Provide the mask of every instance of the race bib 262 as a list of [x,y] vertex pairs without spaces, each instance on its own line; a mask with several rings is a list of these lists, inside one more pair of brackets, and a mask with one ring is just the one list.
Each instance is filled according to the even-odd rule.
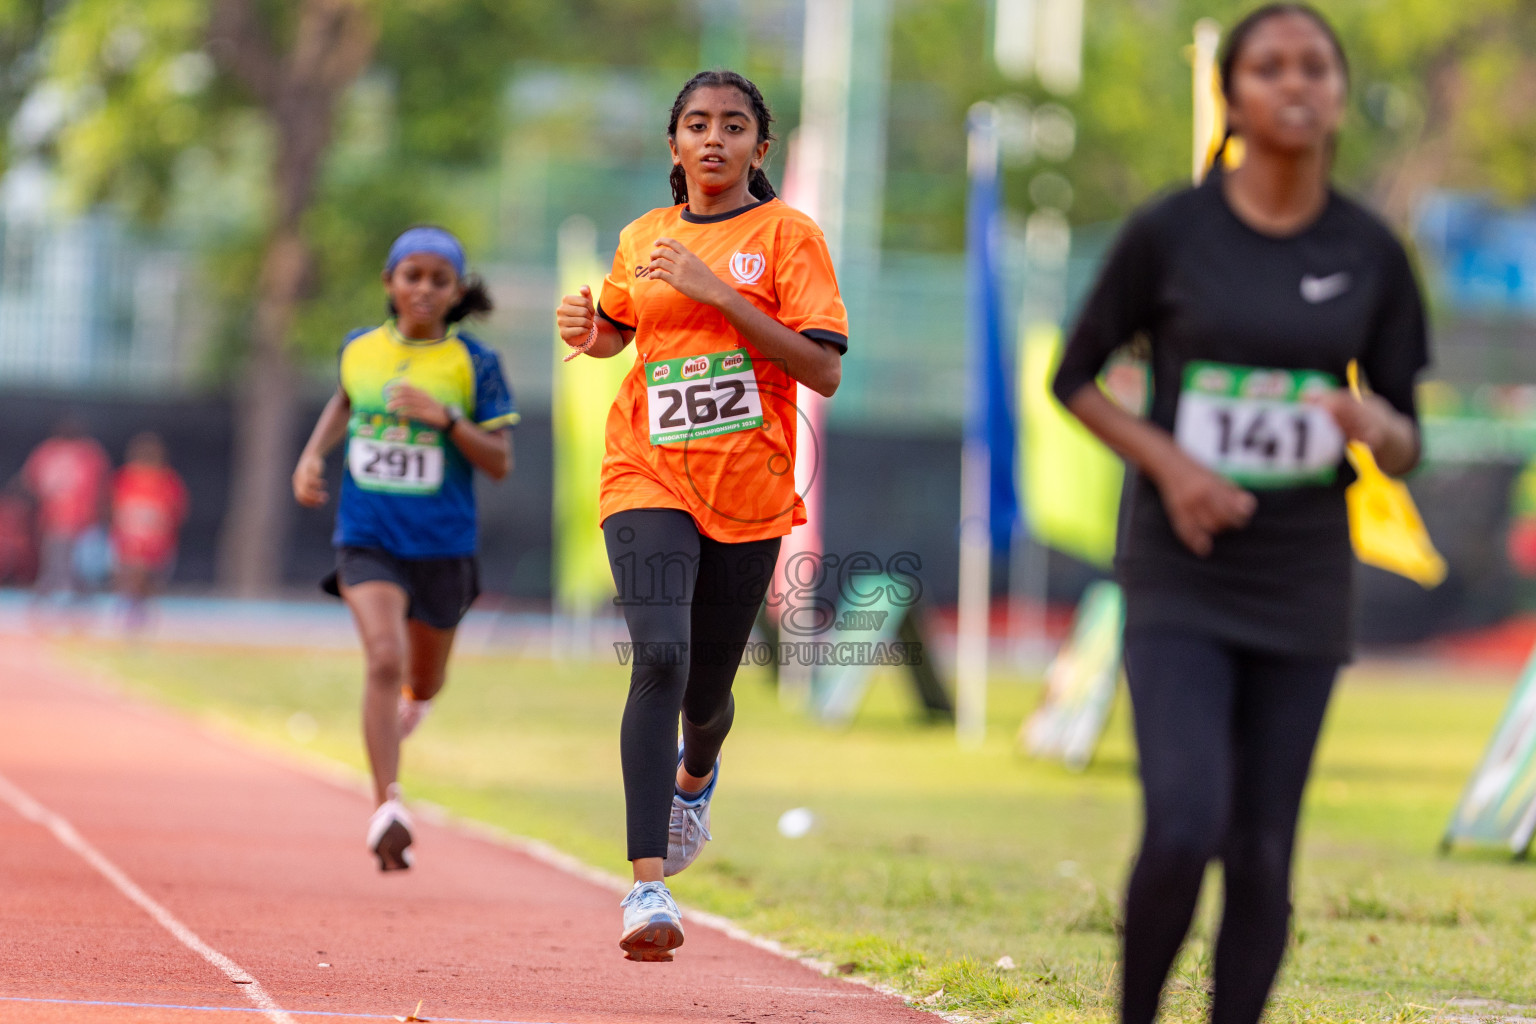
[[758,428],[764,424],[761,401],[751,357],[744,348],[724,352],[644,363],[650,441],[654,446]]

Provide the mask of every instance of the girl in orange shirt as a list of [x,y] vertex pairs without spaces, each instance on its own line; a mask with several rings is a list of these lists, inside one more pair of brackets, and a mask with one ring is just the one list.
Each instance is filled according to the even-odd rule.
[[596,307],[589,288],[564,298],[556,314],[561,336],[575,351],[606,359],[634,342],[639,354],[608,415],[599,509],[618,596],[632,640],[631,683],[621,731],[629,852],[636,884],[625,900],[620,946],[632,960],[668,961],[683,939],[680,915],[662,878],[688,867],[709,837],[709,806],[719,773],[718,755],[735,713],[730,686],[775,566],[781,538],[806,517],[794,483],[797,384],[829,396],[838,388],[848,325],[824,237],[812,220],[778,200],[762,167],[772,140],[770,112],[757,87],[735,72],[708,71],[689,79],[673,104],[668,129],[675,206],[651,211],[625,228]]

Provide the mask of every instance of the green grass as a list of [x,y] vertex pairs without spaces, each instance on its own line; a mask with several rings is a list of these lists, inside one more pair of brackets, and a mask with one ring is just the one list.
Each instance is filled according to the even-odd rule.
[[[1094,765],[1082,775],[1019,758],[1012,748],[1014,731],[1039,694],[1034,680],[998,680],[991,689],[989,741],[978,751],[959,750],[950,731],[917,725],[899,676],[882,676],[853,728],[827,731],[780,707],[760,669],[745,669],[737,682],[738,710],[713,821],[716,838],[700,862],[674,882],[678,898],[922,1000],[943,989],[933,1006],[978,1020],[1052,1022],[1111,1021],[1115,1009],[1118,901],[1139,815],[1124,700]],[[1297,876],[1294,936],[1271,1011],[1272,1021],[1429,1020],[1456,998],[1536,1005],[1536,871],[1490,852],[1435,856],[1441,830],[1506,698],[1511,675],[1376,665],[1351,670],[1335,699],[1306,807]],[[614,874],[626,874],[617,736],[627,674],[619,665],[504,657],[460,657],[446,695],[405,753],[407,793],[561,848]],[[121,678],[131,691],[192,712],[265,743],[363,768],[355,707],[361,664],[356,654],[97,646],[72,655]],[[1215,900],[1207,897],[1167,994],[1165,1020],[1201,1020],[1209,977]],[[798,841],[777,834],[778,815],[800,805],[815,811],[817,827]],[[992,965],[1006,954],[1018,967],[1004,972]],[[1454,1011],[1497,1020],[1487,1008]],[[1220,892],[1214,871],[1206,896]]]

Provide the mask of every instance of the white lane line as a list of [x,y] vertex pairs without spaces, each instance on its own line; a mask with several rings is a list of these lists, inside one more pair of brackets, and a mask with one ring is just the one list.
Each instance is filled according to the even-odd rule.
[[[420,820],[517,851],[541,863],[616,893],[627,893],[632,885],[618,876],[589,865],[543,841],[514,834],[498,826],[465,817],[432,802],[416,800],[411,808]],[[701,924],[730,938],[777,957],[797,963],[822,976],[850,987],[855,993],[872,992],[890,998],[912,1010],[956,1024],[963,1024],[971,1018],[916,1005],[915,998],[887,985],[867,978],[842,976],[836,964],[797,952],[777,941],[751,933],[730,919],[682,904],[684,921]],[[301,761],[274,751],[262,750],[273,762],[311,775],[354,794],[368,793],[361,774],[332,763]]]
[[[372,789],[361,772],[319,755],[308,755],[252,738],[250,734],[203,723],[160,705],[124,696],[116,676],[71,665],[66,672],[53,657],[47,664],[78,689],[113,700],[121,707],[194,730],[205,740],[259,759],[286,772],[293,772],[314,779],[354,796],[368,796]],[[515,851],[569,875],[617,894],[627,894],[632,884],[621,877],[588,864],[543,841],[519,835],[497,826],[460,815],[441,806],[421,799],[412,801],[412,812],[419,820]],[[889,985],[866,978],[844,976],[833,963],[800,953],[777,941],[753,934],[728,918],[683,905],[685,921],[691,921],[781,959],[791,961],[855,990],[871,991],[890,998],[918,1012],[958,1024],[968,1018],[913,1004],[914,998]]]
[[848,990],[810,987],[804,986],[789,986],[749,982],[738,978],[738,987],[745,989],[770,991],[796,995],[808,995],[820,997],[852,999],[865,999],[880,1000],[883,994],[873,990]]
[[[0,996],[0,1003],[113,1007],[183,1011],[249,1014],[265,1012],[257,1008],[147,1003],[124,1001],[62,999]],[[391,1016],[377,1013],[361,1013],[324,1010],[318,1011],[291,1010],[286,1012],[296,1016],[337,1019],[389,1020]],[[552,1024],[552,1022],[534,1022],[493,1019],[442,1017],[422,1018],[444,1024]],[[397,1014],[393,1019],[401,1020]]]
[[214,966],[239,987],[263,1014],[275,1024],[296,1024],[293,1018],[281,1008],[250,974],[226,956],[210,946],[167,910],[138,887],[131,879],[80,835],[67,820],[43,806],[0,774],[0,797],[22,817],[45,827],[66,847],[77,854],[183,944]]

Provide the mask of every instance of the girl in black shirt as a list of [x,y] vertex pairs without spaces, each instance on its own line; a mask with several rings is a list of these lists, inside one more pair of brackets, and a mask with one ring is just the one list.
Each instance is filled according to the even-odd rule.
[[[1348,66],[1337,38],[1322,16],[1306,5],[1286,3],[1256,9],[1232,31],[1220,66],[1230,128],[1246,144],[1243,165],[1146,207],[1125,227],[1080,318],[1054,383],[1056,396],[1129,464],[1116,566],[1128,601],[1125,647],[1144,793],[1145,830],[1126,898],[1122,1019],[1129,1024],[1154,1020],[1163,983],[1188,928],[1206,865],[1214,857],[1223,862],[1225,906],[1215,957],[1212,1021],[1256,1023],[1283,954],[1288,927],[1290,862],[1301,796],[1334,678],[1351,651],[1352,558],[1344,490],[1352,478],[1342,455],[1346,440],[1365,443],[1385,471],[1400,476],[1420,457],[1413,380],[1428,361],[1424,314],[1407,257],[1390,232],[1367,211],[1330,189],[1329,171],[1346,91]],[[1147,420],[1112,403],[1093,382],[1112,352],[1140,335],[1151,345],[1152,403]],[[1357,361],[1371,392],[1356,400],[1343,385],[1349,361]]]

